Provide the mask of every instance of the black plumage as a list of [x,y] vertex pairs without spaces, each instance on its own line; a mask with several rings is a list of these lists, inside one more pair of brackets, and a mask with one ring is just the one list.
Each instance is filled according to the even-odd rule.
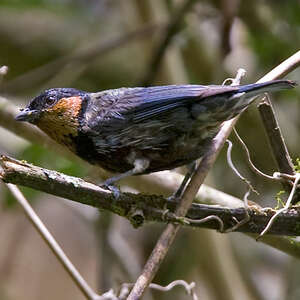
[[[253,84],[241,86],[223,86],[181,85],[161,86],[145,88],[123,88],[93,93],[88,93],[71,89],[49,89],[33,100],[26,109],[17,116],[17,120],[28,121],[34,123],[59,142],[65,144],[82,158],[93,164],[97,164],[108,170],[129,175],[147,173],[174,168],[191,162],[201,157],[209,144],[217,134],[223,122],[232,118],[243,111],[253,100],[256,95],[266,92],[290,88],[296,84],[287,80],[280,80],[257,84]],[[52,133],[52,128],[58,128],[56,134]],[[69,136],[68,142],[64,142],[64,136]],[[48,102],[50,96],[56,100]],[[74,123],[77,130],[74,130]]]

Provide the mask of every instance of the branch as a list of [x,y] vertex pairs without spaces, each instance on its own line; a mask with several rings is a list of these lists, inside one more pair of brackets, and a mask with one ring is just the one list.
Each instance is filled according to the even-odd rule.
[[[258,105],[258,109],[262,120],[264,125],[265,131],[267,135],[271,150],[271,154],[272,153],[277,166],[277,170],[281,173],[283,173],[291,175],[295,175],[293,164],[286,145],[279,125],[276,117],[272,103],[269,97],[267,95],[264,100]],[[291,186],[287,182],[282,182],[284,190],[289,191],[291,190]],[[297,203],[300,199],[300,193],[296,192],[292,203]]]
[[[245,212],[243,208],[230,209],[212,205],[193,204],[188,211],[186,219],[176,216],[175,212],[178,202],[169,200],[157,195],[145,195],[121,192],[119,197],[115,198],[112,192],[76,177],[69,176],[58,172],[42,168],[17,160],[5,156],[1,156],[0,163],[3,169],[0,174],[0,178],[6,183],[11,183],[21,185],[32,188],[74,201],[83,204],[113,212],[126,218],[135,226],[140,226],[146,221],[153,221],[177,224],[193,227],[202,227],[219,230],[220,224],[214,220],[210,222],[204,223],[198,222],[205,217],[214,215],[222,219],[225,230],[235,225],[236,221],[244,218]],[[300,216],[300,207],[293,207],[292,209],[280,215],[272,227],[269,233],[280,235],[287,235],[294,236],[300,234],[300,230],[297,226]],[[236,231],[252,233],[260,233],[264,228],[270,218],[276,212],[273,210],[261,211],[256,207],[249,209],[250,221],[237,229]]]
[[87,283],[69,259],[60,246],[34,211],[19,189],[15,185],[7,184],[8,188],[17,200],[23,209],[25,214],[52,251],[64,268],[68,273],[72,279],[87,299],[94,300],[99,300],[102,298],[96,294]]
[[283,62],[268,73],[259,80],[256,82],[259,83],[266,82],[272,80],[279,79],[284,77],[300,66],[300,50],[294,54],[287,59],[283,61]]
[[[5,181],[31,187],[58,196],[65,197],[70,200],[102,209],[107,209],[128,218],[134,225],[139,225],[144,221],[173,222],[178,222],[186,226],[203,227],[214,229],[219,229],[219,223],[214,222],[208,223],[197,223],[197,221],[212,214],[217,215],[224,219],[225,228],[234,224],[233,217],[239,220],[244,217],[245,213],[243,209],[231,209],[218,207],[211,205],[202,205],[194,203],[191,207],[187,215],[190,219],[194,219],[196,222],[183,222],[183,219],[177,218],[173,213],[175,209],[176,203],[166,200],[158,196],[144,196],[132,194],[127,194],[126,198],[121,192],[120,199],[113,199],[110,192],[90,183],[86,182],[81,179],[61,174],[57,172],[44,169],[2,156],[0,160],[3,170],[0,174],[0,178]],[[292,235],[297,235],[296,229],[298,217],[295,213],[299,209],[289,211],[280,215],[272,228],[270,233]],[[273,237],[268,235],[261,238],[260,241],[295,257],[300,258],[300,244],[285,237]],[[274,213],[272,210],[265,212],[260,212],[256,209],[250,210],[250,222],[242,227],[238,227],[238,231],[250,231],[255,232],[255,228],[257,228],[256,234],[252,234],[252,237],[257,237],[257,233],[261,231]],[[208,194],[213,194],[214,198],[207,196],[211,201],[236,205],[240,200],[209,187]],[[138,207],[140,214],[135,213]],[[126,215],[121,212],[130,212]],[[287,227],[289,231],[283,232]],[[223,199],[225,195],[225,202]]]
[[280,173],[284,173],[292,175],[294,174],[293,164],[291,158],[289,154],[277,120],[275,114],[272,104],[268,96],[257,106],[259,110],[271,147],[272,151]]

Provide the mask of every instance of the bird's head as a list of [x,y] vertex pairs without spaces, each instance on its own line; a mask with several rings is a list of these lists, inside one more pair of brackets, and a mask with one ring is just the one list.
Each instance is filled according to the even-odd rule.
[[66,144],[67,137],[76,136],[79,124],[79,119],[82,109],[83,101],[86,101],[88,93],[71,88],[53,88],[45,91],[38,96],[31,100],[27,107],[20,112],[15,118],[18,121],[25,121],[34,124],[58,142],[61,143]]
[[45,117],[49,117],[50,115],[59,117],[60,115],[69,111],[76,112],[81,108],[82,101],[86,93],[72,88],[52,88],[45,91],[38,96],[31,100],[27,107],[20,112],[15,118],[18,121],[26,121],[36,125]]

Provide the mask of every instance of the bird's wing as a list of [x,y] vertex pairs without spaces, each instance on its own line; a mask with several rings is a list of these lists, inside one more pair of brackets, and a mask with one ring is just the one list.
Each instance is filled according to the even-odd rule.
[[171,112],[177,108],[182,107],[187,107],[194,103],[202,99],[219,94],[236,91],[237,87],[221,86],[210,86],[188,85],[173,86],[166,86],[146,88],[140,93],[134,93],[130,96],[140,98],[142,101],[135,107],[125,112],[124,116],[136,123],[141,122],[147,119],[160,117],[165,114]]
[[[198,103],[209,104],[210,107],[212,103],[210,99],[215,97],[219,98],[219,103],[225,110],[230,109],[232,105],[236,106],[236,114],[240,112],[246,106],[250,104],[255,96],[265,92],[280,90],[294,87],[296,83],[286,80],[277,80],[255,84],[251,84],[239,86],[231,86],[211,85],[207,86],[197,85],[176,85],[152,87],[139,89],[133,89],[122,99],[120,101],[130,102],[133,100],[133,107],[126,110],[122,115],[132,120],[133,122],[138,123],[150,118],[156,118],[170,112],[179,107],[188,107],[192,104]],[[246,94],[247,101],[243,98],[241,98],[241,104],[238,100],[230,101],[225,100],[230,99],[233,94],[239,95]]]
[[228,86],[217,86],[187,85],[172,85],[168,86],[160,86],[144,88],[128,88],[107,91],[93,94],[95,99],[93,107],[99,107],[98,116],[101,115],[101,120],[116,119],[130,120],[135,123],[138,123],[150,118],[157,118],[169,113],[180,107],[187,107],[191,104],[202,99],[221,94],[234,92],[238,90],[238,87]]

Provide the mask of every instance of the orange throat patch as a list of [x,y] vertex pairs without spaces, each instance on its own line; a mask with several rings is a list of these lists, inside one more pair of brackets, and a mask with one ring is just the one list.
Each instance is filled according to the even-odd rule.
[[60,99],[55,105],[47,109],[45,109],[40,118],[37,122],[36,125],[53,139],[57,142],[68,147],[71,151],[76,152],[74,143],[73,138],[78,135],[79,120],[78,119],[81,108],[82,100],[81,96],[72,97],[64,98]]

